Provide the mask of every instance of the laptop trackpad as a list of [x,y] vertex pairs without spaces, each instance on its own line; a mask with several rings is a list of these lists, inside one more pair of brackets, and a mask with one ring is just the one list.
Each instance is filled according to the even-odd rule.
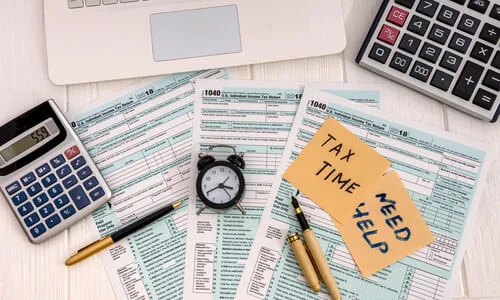
[[230,5],[226,6],[163,13],[153,14],[150,18],[152,37],[153,56],[155,61],[162,61],[206,56],[241,52],[241,44],[237,6],[235,5]]

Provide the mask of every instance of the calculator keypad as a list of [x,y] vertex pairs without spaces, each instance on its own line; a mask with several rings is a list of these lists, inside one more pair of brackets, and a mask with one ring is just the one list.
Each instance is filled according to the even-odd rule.
[[16,210],[33,238],[37,238],[58,225],[64,223],[63,221],[75,215],[77,211],[88,207],[93,201],[97,201],[105,196],[104,190],[88,165],[86,159],[82,156],[78,147],[74,146],[52,158],[49,162],[38,166],[33,170],[5,187],[6,192],[11,198],[12,203],[16,206]]
[[384,0],[383,5],[384,11],[378,15],[372,30],[366,40],[357,60],[360,64],[389,77],[394,80],[399,81],[443,102],[449,103],[478,117],[492,120],[496,118],[495,114],[500,108],[499,98],[500,82],[500,4],[485,0],[452,0],[448,1],[426,0]]

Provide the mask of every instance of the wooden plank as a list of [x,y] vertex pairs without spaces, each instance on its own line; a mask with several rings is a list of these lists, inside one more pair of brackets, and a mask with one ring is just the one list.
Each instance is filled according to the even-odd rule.
[[[48,79],[47,72],[44,39],[42,5],[42,1],[22,0],[3,0],[0,5],[0,9],[3,13],[0,22],[2,46],[0,50],[0,56],[2,68],[0,75],[0,105],[2,109],[2,121],[7,121],[7,114],[12,115],[22,112],[49,98],[54,98],[64,110],[66,98],[65,87],[53,85]],[[50,240],[40,245],[31,245],[8,206],[7,201],[0,199],[0,224],[4,246],[0,248],[1,265],[0,280],[0,299],[67,299],[67,284],[66,269],[63,263],[67,252],[67,233],[65,232]]]
[[467,245],[466,252],[464,260],[465,264],[465,276],[467,279],[466,291],[468,297],[500,297],[500,253],[498,249],[500,242],[500,203],[499,199],[500,191],[500,155],[498,151],[500,148],[500,122],[490,123],[478,120],[456,110],[448,108],[447,115],[450,131],[455,133],[460,134],[473,140],[485,143],[491,146],[494,154],[494,161],[490,168],[487,178],[486,188],[481,198],[481,202],[476,222],[472,226],[473,236]]
[[251,78],[255,80],[284,80],[317,82],[322,81],[326,81],[339,82],[343,81],[341,55],[331,55],[327,56],[317,57],[302,59],[251,65]]

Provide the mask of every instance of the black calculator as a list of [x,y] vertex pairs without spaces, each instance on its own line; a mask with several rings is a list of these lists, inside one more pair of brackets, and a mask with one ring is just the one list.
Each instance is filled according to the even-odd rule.
[[111,198],[111,191],[83,145],[53,100],[49,100],[11,120],[0,127],[0,189],[31,242],[39,243],[55,235],[90,213]]
[[356,60],[360,65],[483,120],[495,122],[500,114],[500,49],[499,45],[500,31],[500,5],[499,1],[475,0],[384,0],[369,31]]

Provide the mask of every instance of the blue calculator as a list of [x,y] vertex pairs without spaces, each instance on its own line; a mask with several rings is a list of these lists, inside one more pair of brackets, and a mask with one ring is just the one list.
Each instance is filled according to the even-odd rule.
[[9,121],[0,127],[0,189],[31,242],[39,243],[48,239],[84,217],[111,198],[111,191],[85,148],[53,100],[49,100]]

